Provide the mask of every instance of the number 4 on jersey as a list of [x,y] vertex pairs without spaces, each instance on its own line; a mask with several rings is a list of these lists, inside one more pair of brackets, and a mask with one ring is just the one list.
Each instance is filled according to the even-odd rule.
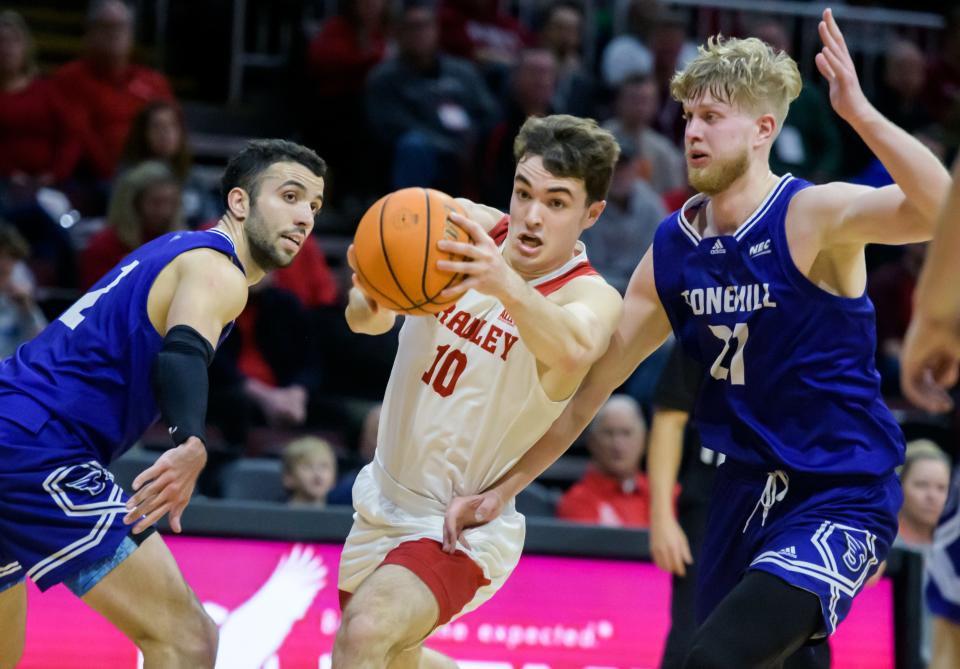
[[437,354],[429,369],[422,376],[422,381],[428,385],[432,385],[433,389],[442,397],[448,397],[454,390],[457,382],[464,370],[468,359],[464,353],[456,349],[450,350],[450,344],[437,346]]
[[[725,380],[729,378],[732,385],[745,385],[744,351],[749,334],[748,323],[736,323],[732,331],[728,327],[721,325],[712,325],[708,326],[712,334],[724,342],[722,351],[715,360],[710,369],[711,376],[718,380]],[[737,343],[737,348],[731,360],[729,369],[722,364],[730,348],[730,339],[735,339]]]

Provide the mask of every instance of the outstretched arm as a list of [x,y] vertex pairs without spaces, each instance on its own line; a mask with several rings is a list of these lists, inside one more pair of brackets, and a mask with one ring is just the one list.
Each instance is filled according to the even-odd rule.
[[136,523],[132,531],[139,533],[169,513],[171,527],[176,533],[181,531],[180,518],[191,497],[198,476],[206,462],[205,438],[204,431],[208,382],[207,371],[223,328],[241,312],[246,303],[248,288],[245,276],[225,255],[209,249],[198,249],[183,254],[164,270],[173,272],[175,286],[166,309],[166,321],[160,328],[165,341],[153,364],[153,385],[161,415],[170,427],[170,433],[176,446],[159,457],[156,463],[137,476],[133,483],[135,493],[127,503],[128,512],[124,519],[127,524]]
[[896,185],[876,189],[865,186],[837,183],[810,188],[803,198],[818,201],[813,217],[823,222],[824,247],[872,243],[901,244],[928,240],[932,235],[935,221],[949,184],[949,175],[941,163],[923,144],[887,119],[868,101],[861,89],[851,56],[831,11],[826,9],[819,27],[823,48],[816,58],[817,68],[829,83],[831,103],[838,114],[849,123],[890,173]]
[[953,404],[946,391],[956,383],[960,352],[960,274],[957,270],[957,260],[960,256],[960,158],[954,164],[952,187],[940,217],[934,241],[929,248],[927,258],[914,295],[914,310],[911,323],[904,340],[901,364],[901,385],[906,396],[916,405],[933,412],[948,411]]
[[651,248],[646,254],[632,277],[624,302],[621,319],[605,353],[590,369],[576,393],[563,412],[545,433],[490,490],[476,496],[456,498],[448,506],[444,530],[444,549],[453,552],[464,528],[487,522],[498,514],[504,503],[515,496],[562,455],[582,431],[612,392],[627,379],[639,363],[659,347],[669,334],[670,325],[655,289]]

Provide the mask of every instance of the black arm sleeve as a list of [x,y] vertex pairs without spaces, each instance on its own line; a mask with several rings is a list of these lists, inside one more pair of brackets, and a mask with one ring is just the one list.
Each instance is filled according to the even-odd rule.
[[168,331],[163,341],[163,345],[153,364],[153,388],[163,418],[168,425],[174,443],[179,445],[193,435],[205,442],[205,429],[209,384],[207,368],[214,357],[214,349],[209,342],[190,326],[178,325]]

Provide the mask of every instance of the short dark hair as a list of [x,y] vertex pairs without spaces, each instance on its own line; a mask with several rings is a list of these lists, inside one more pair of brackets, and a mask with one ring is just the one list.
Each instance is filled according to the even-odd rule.
[[228,208],[227,198],[230,191],[238,186],[247,192],[252,204],[259,187],[260,177],[271,165],[280,162],[291,162],[301,164],[319,177],[325,178],[327,167],[325,161],[309,148],[283,139],[262,139],[251,141],[236,155],[228,162],[221,180],[221,193],[224,206]]
[[18,260],[23,260],[29,257],[30,253],[30,247],[28,243],[15,226],[0,219],[0,255],[6,255]]
[[554,176],[576,178],[584,181],[588,204],[605,199],[619,152],[619,146],[611,133],[599,127],[595,120],[559,114],[540,118],[531,117],[523,124],[514,144],[514,156],[518,162],[529,156],[540,156],[546,169]]

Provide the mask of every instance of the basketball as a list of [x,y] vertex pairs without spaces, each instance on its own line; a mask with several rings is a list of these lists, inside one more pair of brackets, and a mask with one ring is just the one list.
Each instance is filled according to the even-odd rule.
[[464,275],[441,271],[435,266],[438,260],[463,260],[461,256],[452,255],[437,248],[437,241],[443,238],[470,243],[467,233],[448,218],[451,212],[464,214],[463,208],[451,197],[439,191],[425,188],[405,188],[386,195],[373,204],[363,216],[355,233],[354,244],[358,278],[368,296],[385,308],[411,314],[430,314],[442,311],[455,301],[441,302],[438,296],[444,289],[457,285]]

